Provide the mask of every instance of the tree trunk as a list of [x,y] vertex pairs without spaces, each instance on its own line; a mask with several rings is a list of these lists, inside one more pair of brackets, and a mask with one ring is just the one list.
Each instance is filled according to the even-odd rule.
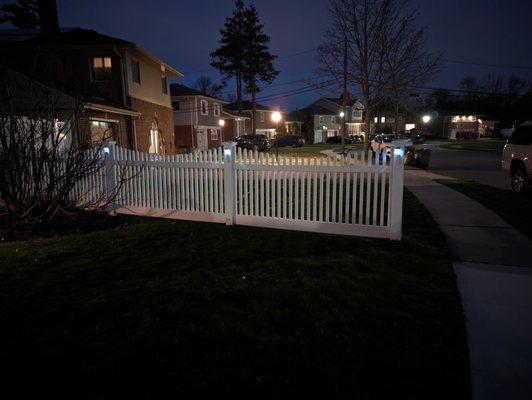
[[252,134],[255,135],[256,133],[256,95],[255,82],[255,78],[252,78],[251,86],[252,104]]
[[242,111],[242,78],[240,74],[238,75],[237,76],[237,94],[238,110],[241,115]]

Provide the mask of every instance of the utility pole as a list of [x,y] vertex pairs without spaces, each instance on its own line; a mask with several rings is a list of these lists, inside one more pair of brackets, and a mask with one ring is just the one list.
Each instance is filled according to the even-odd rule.
[[346,121],[347,117],[347,99],[348,95],[347,88],[347,54],[348,46],[347,37],[348,36],[344,35],[344,55],[343,53],[344,58],[343,79],[343,119],[341,143],[342,145],[342,153],[345,157],[346,153],[345,142],[346,141],[347,123]]

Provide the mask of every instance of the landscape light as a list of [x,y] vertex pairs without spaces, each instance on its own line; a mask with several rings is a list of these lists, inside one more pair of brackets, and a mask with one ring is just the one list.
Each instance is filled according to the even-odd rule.
[[278,123],[281,119],[281,114],[278,112],[273,112],[271,117],[273,122]]
[[424,115],[422,118],[422,120],[424,124],[428,124],[431,120],[431,116],[429,115]]

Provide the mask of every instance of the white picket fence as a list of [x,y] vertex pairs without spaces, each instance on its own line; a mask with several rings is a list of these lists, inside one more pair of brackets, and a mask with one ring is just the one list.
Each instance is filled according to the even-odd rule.
[[390,158],[384,156],[373,158],[371,154],[353,153],[345,157],[314,158],[279,156],[236,149],[233,143],[226,143],[224,147],[194,154],[164,156],[144,153],[118,147],[110,143],[106,167],[97,183],[100,190],[111,190],[121,178],[125,179],[113,209],[116,213],[221,223],[347,235],[387,238],[399,241],[401,237],[403,185],[403,149],[395,149]]

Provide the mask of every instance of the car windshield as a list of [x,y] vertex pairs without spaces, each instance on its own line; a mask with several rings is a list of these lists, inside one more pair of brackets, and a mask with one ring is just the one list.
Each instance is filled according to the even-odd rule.
[[383,140],[385,143],[389,143],[393,141],[394,140],[394,136],[392,135],[385,135],[383,136]]

